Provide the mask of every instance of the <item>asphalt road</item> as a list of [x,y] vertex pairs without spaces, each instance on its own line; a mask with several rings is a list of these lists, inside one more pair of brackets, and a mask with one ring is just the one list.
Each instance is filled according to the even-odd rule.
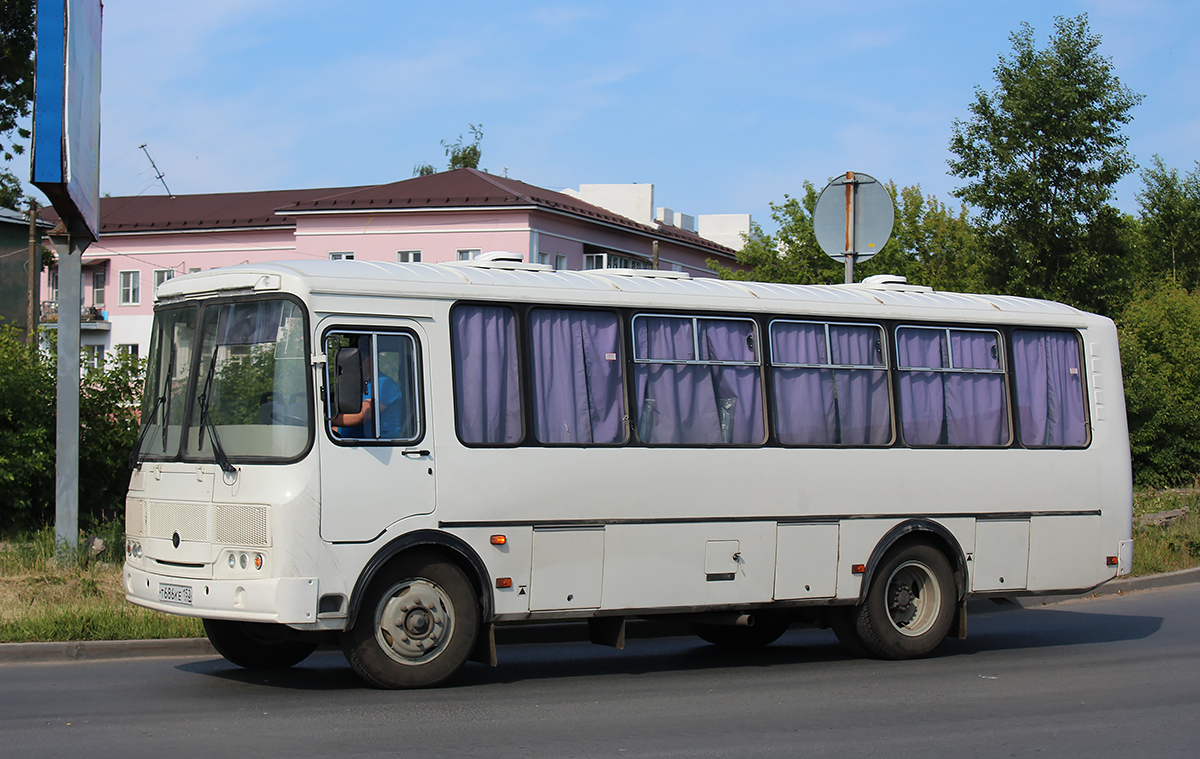
[[320,652],[298,668],[270,674],[251,673],[210,657],[0,665],[0,756],[172,757],[381,756],[421,757],[528,756],[698,757],[799,756],[878,757],[1200,757],[1200,584],[1172,588],[975,615],[967,641],[948,641],[935,658],[913,662],[880,662],[847,658],[827,631],[798,628],[764,651],[730,654],[688,637],[634,640],[622,652],[582,643],[502,645],[498,669],[471,664],[454,686],[424,692],[383,692],[365,688],[335,652]]

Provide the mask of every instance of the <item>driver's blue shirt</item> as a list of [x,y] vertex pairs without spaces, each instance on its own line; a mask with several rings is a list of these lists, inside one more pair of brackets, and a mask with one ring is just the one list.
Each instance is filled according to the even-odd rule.
[[[400,437],[402,419],[401,390],[395,381],[386,375],[381,375],[379,379],[379,390],[378,409],[381,433],[378,437],[384,439],[395,439]],[[351,426],[343,426],[338,429],[339,435],[344,438],[374,439],[374,409],[363,421],[363,425]],[[371,381],[364,382],[363,400],[374,400]]]

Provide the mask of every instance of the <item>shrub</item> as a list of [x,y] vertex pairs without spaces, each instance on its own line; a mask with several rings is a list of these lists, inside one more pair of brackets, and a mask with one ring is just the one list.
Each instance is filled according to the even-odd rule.
[[[0,420],[0,535],[37,529],[53,522],[55,503],[56,433],[56,360],[52,350],[32,350],[24,345],[22,333],[12,325],[0,325]],[[110,355],[100,368],[87,368],[81,380],[80,404],[79,518],[83,528],[120,516],[129,479],[128,458],[136,439],[138,428],[137,410],[140,399],[145,364],[134,356]]]
[[1125,308],[1119,320],[1120,342],[1135,483],[1143,487],[1165,487],[1193,481],[1200,472],[1200,294],[1191,294],[1174,283],[1165,283],[1135,299]]

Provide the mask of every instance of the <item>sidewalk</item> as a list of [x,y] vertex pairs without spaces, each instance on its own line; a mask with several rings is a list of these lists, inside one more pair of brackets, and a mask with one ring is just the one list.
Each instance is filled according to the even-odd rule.
[[[0,666],[9,663],[44,663],[135,658],[192,656],[207,657],[219,655],[205,637],[157,640],[53,642],[49,643],[0,643]],[[1011,606],[1026,608],[1040,607],[1075,599],[1112,595],[1200,582],[1200,567],[1169,573],[1114,580],[1087,594],[1071,596],[1043,596],[1014,598],[1001,605],[985,599],[970,602],[969,609],[972,614],[999,611]],[[562,623],[501,628],[497,630],[498,643],[551,642],[587,640],[586,626],[581,623]],[[630,638],[647,637],[664,634],[683,634],[683,628],[669,623],[637,623],[637,629],[630,630]]]

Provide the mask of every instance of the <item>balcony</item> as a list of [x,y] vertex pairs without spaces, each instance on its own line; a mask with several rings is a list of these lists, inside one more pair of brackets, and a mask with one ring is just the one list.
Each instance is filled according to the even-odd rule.
[[[81,306],[80,311],[81,331],[109,331],[111,327],[107,311],[95,306]],[[42,327],[49,329],[57,329],[59,310],[57,301],[41,301],[40,306],[40,323]]]

